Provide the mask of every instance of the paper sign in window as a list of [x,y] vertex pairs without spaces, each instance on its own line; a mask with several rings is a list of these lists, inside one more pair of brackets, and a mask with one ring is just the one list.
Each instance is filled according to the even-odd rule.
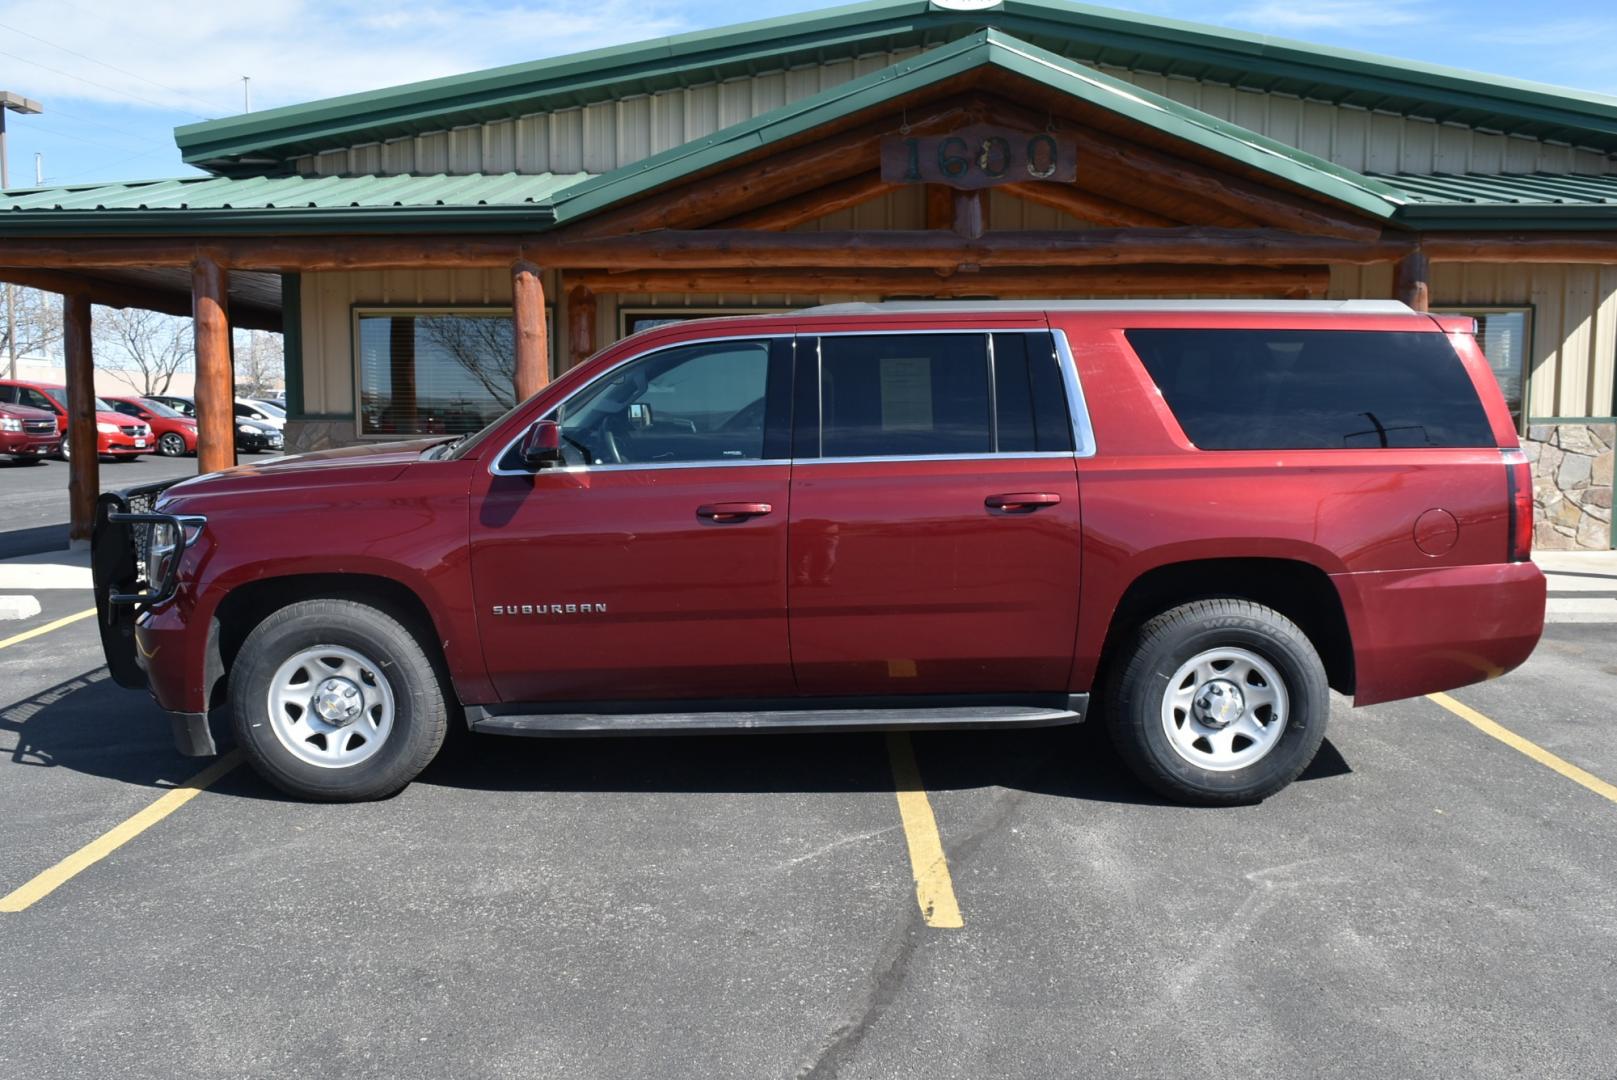
[[930,359],[926,357],[885,357],[880,360],[881,417],[883,431],[908,430],[931,431],[934,426]]

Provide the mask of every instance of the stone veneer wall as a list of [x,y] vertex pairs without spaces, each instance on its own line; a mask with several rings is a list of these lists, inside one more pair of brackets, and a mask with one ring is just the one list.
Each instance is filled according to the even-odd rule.
[[1612,545],[1612,517],[1614,448],[1617,444],[1617,423],[1532,425],[1522,445],[1534,466],[1535,548],[1546,550],[1609,550]]

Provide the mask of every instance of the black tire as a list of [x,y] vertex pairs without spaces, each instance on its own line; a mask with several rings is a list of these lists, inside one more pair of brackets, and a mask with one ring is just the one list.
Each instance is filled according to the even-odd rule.
[[[1180,803],[1213,806],[1258,802],[1283,789],[1307,768],[1323,741],[1330,707],[1328,679],[1318,653],[1296,624],[1270,608],[1246,600],[1210,599],[1178,606],[1148,621],[1118,655],[1119,672],[1107,694],[1108,727],[1118,753],[1138,778],[1158,793]],[[1226,772],[1200,767],[1170,741],[1163,710],[1174,675],[1194,658],[1214,649],[1237,649],[1257,656],[1277,672],[1289,700],[1283,728],[1269,750],[1250,764]]]
[[[247,636],[230,674],[230,710],[236,739],[259,774],[287,794],[315,801],[360,801],[384,798],[401,790],[431,762],[444,741],[447,722],[446,696],[436,668],[417,639],[394,615],[353,600],[321,599],[295,603],[270,615]],[[283,743],[270,724],[269,685],[280,666],[303,650],[319,646],[345,648],[375,661],[376,677],[386,682],[393,704],[392,728],[378,750],[358,764],[327,768],[301,759]]]
[[187,452],[184,438],[176,432],[171,431],[163,434],[158,440],[158,450],[161,455],[169,457],[184,456]]

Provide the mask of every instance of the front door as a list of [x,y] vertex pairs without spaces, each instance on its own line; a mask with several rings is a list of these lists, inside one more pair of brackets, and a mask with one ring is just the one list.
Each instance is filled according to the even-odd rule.
[[1080,560],[1078,478],[1065,387],[1049,332],[1041,331],[839,335],[801,339],[791,502],[791,641],[797,683],[806,695],[875,695],[1058,692],[1067,688],[1075,644]]
[[675,345],[629,360],[592,381],[557,409],[566,464],[536,471],[524,467],[513,446],[473,485],[470,528],[473,588],[488,670],[502,701],[602,701],[784,696],[793,690],[787,635],[785,571],[790,468],[788,459],[791,339],[730,339]]

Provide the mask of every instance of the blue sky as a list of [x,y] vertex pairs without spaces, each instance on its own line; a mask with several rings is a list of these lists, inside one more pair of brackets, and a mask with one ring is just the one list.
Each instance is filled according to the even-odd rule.
[[[8,116],[11,186],[31,186],[38,152],[47,184],[185,175],[171,137],[174,126],[242,111],[244,75],[250,76],[253,107],[259,109],[697,29],[829,6],[800,0],[757,0],[740,8],[733,3],[600,0],[587,5],[440,0],[396,0],[388,5],[327,0],[258,0],[251,4],[108,0],[0,0],[0,86],[42,101],[43,116]],[[1115,7],[1579,88],[1617,96],[1617,4],[1610,0],[1568,0],[1528,6],[1492,0],[1130,0]]]

